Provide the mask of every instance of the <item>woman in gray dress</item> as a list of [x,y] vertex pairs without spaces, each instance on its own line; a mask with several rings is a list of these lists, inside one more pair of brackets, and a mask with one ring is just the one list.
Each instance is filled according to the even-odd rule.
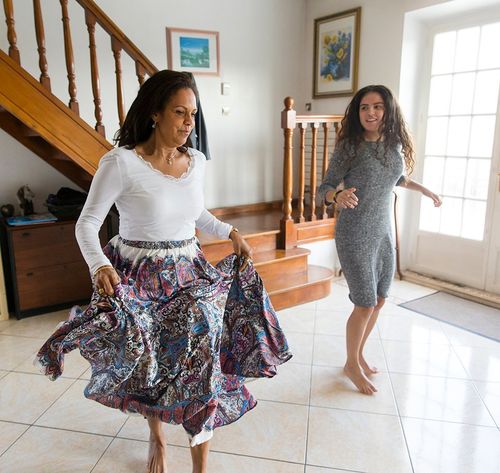
[[[359,90],[348,105],[329,167],[318,194],[329,205],[335,203],[341,210],[337,221],[335,241],[339,258],[349,289],[354,308],[347,322],[346,331],[347,360],[343,371],[363,394],[373,394],[377,390],[368,377],[378,371],[368,364],[363,355],[365,343],[375,324],[379,313],[388,295],[395,268],[395,255],[390,216],[391,196],[394,186],[398,185],[419,192],[432,199],[436,208],[441,205],[440,197],[423,186],[409,178],[414,166],[414,149],[400,109],[390,90],[386,86],[372,85]],[[342,184],[342,190],[336,190]]]

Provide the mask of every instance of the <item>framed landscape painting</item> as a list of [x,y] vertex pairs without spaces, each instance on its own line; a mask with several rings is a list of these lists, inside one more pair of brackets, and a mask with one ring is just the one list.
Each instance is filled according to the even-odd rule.
[[219,75],[219,33],[212,31],[195,30],[172,28],[167,27],[167,50],[168,68],[173,70],[191,72],[194,74],[204,74]]
[[358,62],[361,8],[354,9],[316,19],[315,24],[314,57],[314,71],[313,94],[314,98],[353,95],[357,89]]

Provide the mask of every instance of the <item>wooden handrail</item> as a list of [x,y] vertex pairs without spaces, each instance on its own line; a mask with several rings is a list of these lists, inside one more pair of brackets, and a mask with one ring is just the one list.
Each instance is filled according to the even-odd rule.
[[136,63],[139,62],[149,76],[158,71],[156,67],[142,52],[120,29],[93,0],[76,0],[84,9],[94,15],[99,25],[113,38],[121,43],[123,49]]
[[[333,128],[337,132],[339,128],[343,115],[297,115],[293,107],[293,98],[287,97],[284,101],[285,107],[281,115],[281,125],[284,132],[283,188],[283,214],[281,222],[281,239],[280,244],[282,248],[291,248],[297,240],[294,223],[304,224],[318,220],[324,220],[329,218],[326,207],[322,204],[317,212],[316,203],[317,170],[321,170],[321,178],[326,174],[328,162],[328,149],[329,129]],[[298,127],[300,136],[298,168],[295,172],[293,166],[293,133]],[[305,217],[305,198],[306,190],[305,177],[306,159],[310,165],[308,210]],[[318,166],[318,151],[320,131],[323,137],[322,144],[323,150],[321,154],[321,167]],[[306,136],[310,128],[312,137],[310,149],[306,152]],[[298,188],[294,198],[293,186],[295,173],[298,173]]]

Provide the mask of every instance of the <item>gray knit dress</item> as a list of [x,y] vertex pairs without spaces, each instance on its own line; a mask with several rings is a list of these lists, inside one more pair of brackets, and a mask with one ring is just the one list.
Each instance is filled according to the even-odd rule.
[[382,143],[364,141],[359,146],[353,159],[349,159],[347,146],[337,146],[330,161],[328,170],[318,192],[319,197],[324,200],[326,192],[335,188],[343,181],[345,189],[355,187],[358,200],[358,207],[342,209],[337,219],[335,239],[339,260],[349,288],[351,301],[357,306],[372,307],[376,305],[378,297],[386,298],[393,278],[395,267],[395,250],[392,236],[391,215],[391,197],[394,186],[403,182],[403,160],[399,149],[395,148],[385,152]]

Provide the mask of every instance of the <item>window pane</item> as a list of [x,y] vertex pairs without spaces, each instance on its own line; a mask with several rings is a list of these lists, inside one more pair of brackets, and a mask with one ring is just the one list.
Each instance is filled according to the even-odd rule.
[[444,76],[436,76],[431,79],[430,95],[429,100],[429,108],[428,115],[449,115],[450,95],[452,87],[452,75],[446,75]]
[[449,73],[453,71],[453,66],[455,46],[456,31],[438,34],[434,38],[432,69],[432,75],[436,74]]
[[446,160],[442,193],[446,195],[457,196],[462,197],[464,189],[467,159],[463,158],[447,158]]
[[448,197],[443,199],[443,203],[441,207],[440,233],[455,236],[459,236],[461,231],[462,207],[462,199]]
[[480,27],[474,27],[465,29],[459,30],[457,34],[456,50],[454,70],[456,72],[474,70],[476,67],[479,43]]
[[436,118],[430,117],[427,122],[427,131],[425,153],[427,155],[444,155],[446,148],[447,131],[448,123],[448,118],[444,117]]
[[422,196],[421,201],[420,215],[419,228],[420,230],[432,232],[439,232],[440,217],[441,209],[435,207],[430,199]]
[[490,158],[492,154],[495,124],[495,115],[489,116],[475,116],[472,120],[469,156],[474,157],[485,157]]
[[424,186],[430,189],[434,192],[439,194],[442,193],[442,188],[444,169],[445,159],[441,157],[426,157],[424,162],[423,183]]
[[[474,106],[473,113],[496,113],[498,101],[498,97],[500,81],[500,70],[494,70],[492,71],[484,71],[477,74],[475,91]],[[500,53],[496,55],[500,57]]]
[[500,67],[500,56],[498,53],[498,46],[500,43],[500,22],[492,24],[483,27],[481,33],[481,40],[479,52],[478,69],[483,69]]
[[462,237],[477,240],[483,240],[486,209],[486,202],[482,201],[464,200],[463,221],[461,235]]
[[465,196],[478,199],[487,199],[487,196],[489,184],[491,161],[488,159],[469,159],[467,169],[465,191]]
[[454,156],[467,156],[471,120],[470,117],[450,117],[447,141],[447,155]]
[[470,114],[472,109],[474,87],[475,75],[477,75],[474,72],[470,73],[463,73],[454,75],[453,82],[450,114]]

